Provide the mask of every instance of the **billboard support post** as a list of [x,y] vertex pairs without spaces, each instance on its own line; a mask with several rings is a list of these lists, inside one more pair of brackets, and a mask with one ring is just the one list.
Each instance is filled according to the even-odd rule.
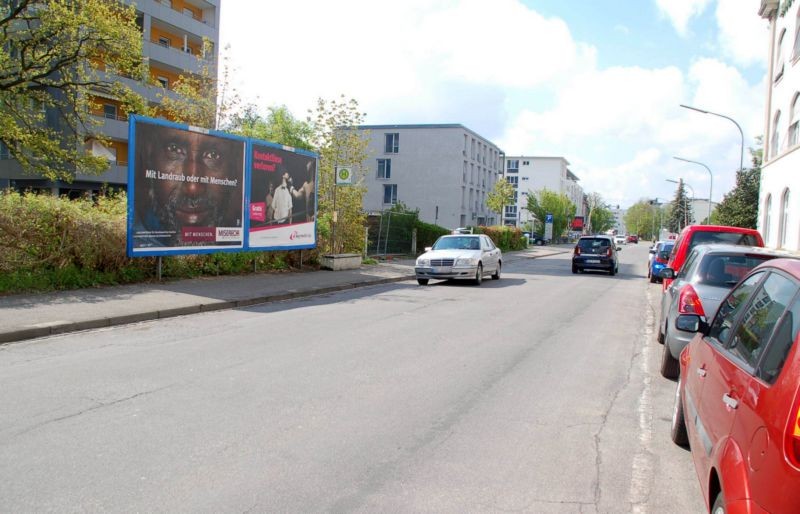
[[160,282],[162,279],[162,257],[158,255],[157,260],[157,280]]
[[336,204],[336,200],[337,186],[334,182],[333,193],[333,215],[331,221],[332,228],[331,245],[331,251],[334,255],[336,252],[335,242],[336,228],[337,217]]

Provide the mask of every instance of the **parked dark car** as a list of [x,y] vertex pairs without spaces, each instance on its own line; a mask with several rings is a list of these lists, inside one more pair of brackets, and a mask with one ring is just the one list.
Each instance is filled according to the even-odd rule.
[[537,234],[530,234],[528,238],[530,246],[531,245],[536,245],[541,246],[546,244],[546,242],[543,237]]
[[786,256],[787,252],[762,248],[733,245],[699,245],[693,249],[681,269],[677,274],[669,267],[664,268],[660,273],[674,279],[671,284],[662,295],[661,302],[658,340],[664,343],[661,365],[661,374],[667,378],[676,378],[679,372],[679,355],[695,334],[674,328],[676,318],[682,314],[698,314],[706,320],[712,319],[722,299],[750,270],[762,263],[775,258]]
[[608,272],[612,276],[618,272],[618,260],[617,248],[614,241],[613,236],[599,235],[593,236],[584,236],[579,239],[574,249],[572,259],[572,273],[578,273],[588,270],[599,270]]
[[688,442],[707,508],[713,513],[796,513],[800,504],[800,261],[792,259],[773,259],[752,270],[723,300],[712,323],[708,326],[698,314],[682,314],[676,321],[676,328],[696,333],[680,357],[680,377],[677,383],[670,435],[675,443],[685,446]]

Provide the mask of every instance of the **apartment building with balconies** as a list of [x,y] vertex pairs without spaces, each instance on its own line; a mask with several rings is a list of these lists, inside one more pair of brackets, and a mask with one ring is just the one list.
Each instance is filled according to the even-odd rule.
[[769,21],[769,58],[767,80],[763,159],[759,199],[758,229],[768,247],[800,251],[800,175],[797,171],[800,167],[800,5],[796,2],[780,2],[776,0],[761,0],[758,14]]
[[[137,12],[137,23],[143,34],[143,58],[146,63],[151,82],[117,75],[111,70],[104,70],[111,81],[122,82],[141,95],[152,105],[158,105],[164,96],[175,95],[172,88],[180,75],[200,73],[203,67],[207,67],[212,75],[216,77],[220,20],[220,0],[122,0],[124,4],[134,5]],[[18,163],[12,159],[4,148],[0,148],[0,188],[11,187],[21,191],[34,190],[76,196],[89,191],[97,191],[105,185],[123,190],[127,186],[128,129],[127,113],[123,110],[121,102],[106,92],[96,90],[91,93],[98,107],[92,114],[100,119],[101,123],[97,130],[110,141],[105,144],[87,137],[83,143],[94,154],[106,157],[109,162],[109,170],[101,175],[86,175],[77,170],[74,182],[52,181],[23,172]]]
[[492,225],[498,222],[499,214],[489,211],[486,205],[487,194],[492,190],[503,169],[503,151],[492,142],[460,124],[432,124],[428,125],[363,125],[358,127],[367,139],[367,159],[363,171],[363,183],[367,189],[362,206],[366,212],[377,212],[390,208],[399,202],[412,209],[419,209],[420,220],[450,228],[478,225]]
[[584,194],[583,189],[579,184],[579,178],[569,170],[569,162],[563,157],[529,156],[506,156],[504,176],[506,180],[514,186],[515,190],[514,203],[505,207],[504,218],[504,224],[508,225],[521,226],[533,220],[532,216],[527,210],[528,196],[544,189],[565,194],[576,207],[575,216],[585,216],[584,207]]

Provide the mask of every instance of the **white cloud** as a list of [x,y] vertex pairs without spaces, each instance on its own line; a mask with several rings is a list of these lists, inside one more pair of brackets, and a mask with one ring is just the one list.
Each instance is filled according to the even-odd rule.
[[719,27],[718,41],[723,54],[734,62],[741,65],[765,65],[768,51],[768,22],[758,15],[759,0],[717,0],[716,16]]
[[[627,206],[642,198],[670,198],[675,188],[664,179],[683,177],[699,194],[708,190],[708,173],[702,168],[673,160],[674,154],[705,163],[714,171],[715,200],[733,186],[740,148],[738,132],[728,121],[679,108],[682,102],[729,115],[743,125],[746,147],[763,131],[764,84],[751,85],[734,65],[756,62],[758,29],[757,10],[734,5],[744,0],[718,0],[717,17],[722,32],[717,56],[653,68],[643,65],[597,69],[597,49],[574,39],[568,26],[560,19],[545,17],[515,0],[408,0],[392,5],[390,16],[385,3],[369,0],[299,1],[224,7],[222,41],[232,44],[232,55],[240,70],[233,75],[239,91],[262,107],[285,104],[299,117],[320,97],[333,98],[343,94],[358,100],[370,123],[461,123],[496,142],[508,154],[565,156],[586,192],[598,192],[610,202]],[[655,0],[665,15],[684,33],[691,17],[701,14],[711,0]],[[728,41],[738,36],[750,43]]]
[[656,0],[656,4],[660,12],[670,20],[677,32],[681,35],[686,35],[688,30],[688,24],[691,18],[700,15],[711,2],[711,0]]

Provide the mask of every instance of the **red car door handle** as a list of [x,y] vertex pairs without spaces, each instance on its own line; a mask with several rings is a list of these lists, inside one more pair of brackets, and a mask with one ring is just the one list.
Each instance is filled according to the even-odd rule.
[[705,377],[707,373],[705,369],[703,368],[697,368],[696,373],[701,377]]
[[730,396],[730,395],[726,393],[722,396],[723,403],[725,403],[728,407],[732,409],[736,409],[738,406],[738,401]]

